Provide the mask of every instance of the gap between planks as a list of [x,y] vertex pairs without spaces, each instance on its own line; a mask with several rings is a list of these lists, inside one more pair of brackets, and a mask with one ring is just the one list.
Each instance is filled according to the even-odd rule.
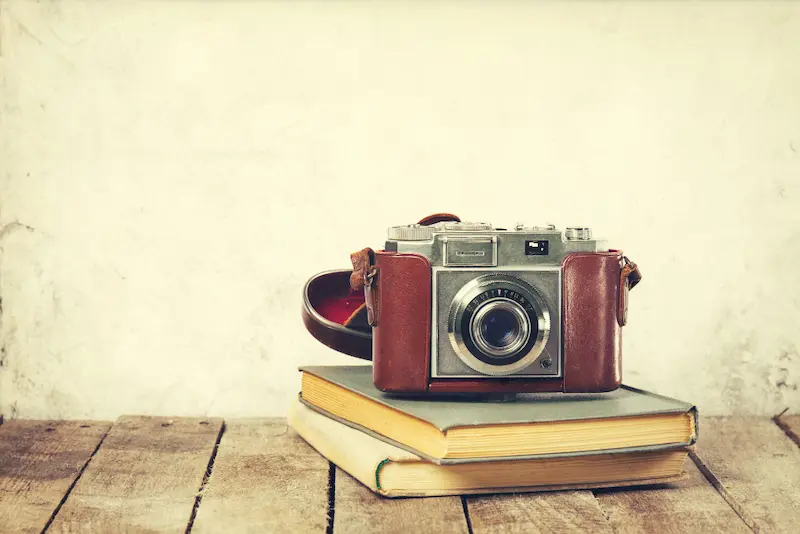
[[[185,528],[185,533],[190,534],[199,508],[202,501],[203,495],[213,470],[214,464],[219,448],[221,440],[226,428],[224,421],[222,421],[210,456],[207,463],[203,478],[197,491],[187,524]],[[95,447],[91,454],[82,466],[74,479],[55,508],[41,532],[43,534],[47,533],[54,522],[76,486],[79,482],[92,461],[98,453],[109,434],[115,428],[115,423],[112,423],[104,433]],[[162,418],[169,421],[162,424],[161,427],[168,427],[172,426],[172,420],[167,418]]]
[[97,453],[105,440],[110,430],[113,426],[113,423],[106,431],[89,457],[83,465],[75,478],[70,485],[62,498],[54,510],[41,532],[45,534],[48,530],[70,495],[74,488]]
[[795,415],[783,416],[788,411],[788,407],[784,411],[772,418],[773,422],[800,448],[800,415]]
[[192,530],[195,521],[202,501],[203,493],[211,476],[216,458],[219,450],[219,446],[226,429],[225,421],[223,420],[220,427],[213,450],[206,468],[206,471],[198,491],[185,532],[185,534],[190,534]]
[[[769,529],[769,525],[763,525],[752,513],[748,512],[748,506],[744,505],[724,483],[724,477],[720,478],[714,472],[712,466],[693,450],[690,454],[690,458],[712,486],[741,519],[753,532],[757,533],[766,527]],[[784,416],[788,408],[770,419],[785,435],[795,445],[800,447],[800,415]],[[752,502],[748,505],[752,508]]]
[[469,513],[468,504],[467,500],[465,496],[461,496],[462,507],[464,512],[467,529],[469,534],[474,534],[474,533]]
[[[716,476],[709,465],[696,452],[692,450],[690,457],[693,463],[713,488],[747,526],[754,532],[758,532],[760,526],[756,520],[726,487],[723,480]],[[209,483],[225,429],[224,421],[216,438],[216,442],[209,458],[203,479],[199,487],[185,532],[190,533],[195,519],[203,501],[203,496]],[[53,512],[42,532],[47,532],[94,458],[101,449],[106,438],[111,430],[112,426],[102,436],[94,450],[83,465]],[[336,511],[336,467],[328,461],[327,514],[326,534],[334,534],[334,518]],[[797,433],[800,428],[800,415],[787,418],[776,417],[771,420],[790,439],[798,446]],[[461,497],[464,518],[468,532],[472,534],[473,528],[468,499]],[[602,510],[606,511],[601,498],[604,492],[600,491],[590,492]],[[614,526],[606,513],[606,520]]]
[[91,421],[45,421],[10,420],[0,427],[0,516],[0,532],[40,533],[74,486],[76,478],[85,471],[90,458],[96,453],[99,444],[111,426],[111,422]]
[[327,515],[326,534],[333,534],[335,511],[335,495],[336,473],[337,466],[329,461],[328,482],[328,506]]
[[754,519],[749,515],[745,509],[727,489],[721,481],[716,476],[706,463],[697,455],[695,451],[690,451],[689,456],[694,464],[710,484],[740,518],[754,533],[758,533],[758,528]]
[[199,492],[203,487],[214,448],[219,440],[223,420],[211,418],[178,418],[131,416],[122,416],[109,429],[101,445],[92,456],[92,462],[88,465],[48,524],[46,532],[71,532],[78,528],[86,532],[168,532],[177,534],[187,532]]
[[226,430],[223,437],[191,531],[192,534],[224,532],[325,532],[328,527],[330,463],[313,449],[289,428],[284,418],[278,419],[237,419],[225,421]]

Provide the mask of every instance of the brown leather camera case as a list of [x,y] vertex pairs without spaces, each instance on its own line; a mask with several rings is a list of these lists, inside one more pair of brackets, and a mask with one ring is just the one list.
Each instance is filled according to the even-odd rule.
[[414,254],[399,254],[387,252],[375,252],[375,261],[378,272],[372,293],[375,309],[373,327],[373,380],[377,388],[386,391],[411,392],[424,392],[428,390],[430,363],[431,337],[431,265],[425,257]]
[[597,392],[614,390],[621,385],[621,322],[618,318],[619,292],[627,292],[627,287],[620,287],[623,261],[621,252],[602,253],[576,253],[568,255],[563,262],[562,277],[563,354],[564,358],[564,392]]
[[[365,289],[342,289],[350,271],[322,272],[306,284],[303,315],[307,327],[313,335],[332,348],[360,358],[373,359],[373,376],[376,387],[387,392],[410,393],[496,393],[519,392],[601,392],[616,389],[621,383],[621,328],[626,322],[627,292],[641,277],[635,264],[628,262],[619,251],[568,254],[562,268],[563,376],[559,378],[497,378],[451,379],[430,377],[431,337],[431,265],[424,256],[365,249],[353,257],[360,270],[351,280],[370,279]],[[372,345],[367,345],[370,325],[372,329]],[[330,280],[336,280],[336,291],[331,286]]]

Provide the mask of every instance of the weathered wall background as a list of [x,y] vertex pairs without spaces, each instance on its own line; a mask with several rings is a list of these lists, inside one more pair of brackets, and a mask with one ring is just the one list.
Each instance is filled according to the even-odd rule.
[[89,4],[5,1],[0,4],[2,97],[0,292],[2,299],[0,411],[8,417],[112,418],[121,413],[253,415],[282,414],[298,389],[297,365],[347,362],[306,335],[299,317],[299,290],[310,273],[347,264],[349,251],[382,242],[385,228],[441,209],[499,223],[589,224],[640,263],[646,279],[634,293],[624,343],[626,382],[696,402],[705,413],[771,413],[800,405],[800,4],[791,2],[492,4],[421,3],[367,4],[169,2]]

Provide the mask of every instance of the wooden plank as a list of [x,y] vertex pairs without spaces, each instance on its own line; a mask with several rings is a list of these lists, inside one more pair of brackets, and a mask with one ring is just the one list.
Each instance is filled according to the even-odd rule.
[[800,415],[784,415],[782,414],[775,419],[776,423],[794,443],[800,446]]
[[800,450],[773,421],[765,418],[703,418],[696,462],[729,503],[754,530],[778,532],[796,532],[800,521]]
[[416,532],[456,533],[468,534],[468,527],[460,497],[445,497],[388,499],[379,496],[337,467],[335,481],[334,534],[365,533],[375,533],[386,534]]
[[107,422],[63,421],[27,421],[11,420],[4,423],[0,429],[0,532],[7,533],[41,532],[79,474],[112,424]]
[[106,533],[110,532],[147,533],[185,533],[196,499],[222,427],[222,419],[125,416],[117,420],[55,519],[48,532]]
[[751,531],[735,512],[700,472],[690,459],[684,465],[689,478],[683,481],[633,490],[596,490],[595,495],[612,526],[615,533],[658,532],[662,534],[698,532],[750,533]]
[[327,526],[328,506],[329,463],[286,425],[285,419],[274,420],[227,421],[210,479],[204,491],[191,533],[249,532],[324,532]]
[[467,508],[474,534],[500,532],[513,534],[558,532],[563,533],[613,533],[610,526],[591,491],[581,490],[577,491],[551,492],[477,497],[466,497]]

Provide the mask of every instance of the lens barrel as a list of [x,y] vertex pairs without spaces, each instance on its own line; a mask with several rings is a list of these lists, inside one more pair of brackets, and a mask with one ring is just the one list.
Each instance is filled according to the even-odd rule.
[[511,357],[527,344],[531,329],[530,319],[522,306],[515,301],[501,297],[486,302],[478,308],[473,316],[470,334],[475,345],[481,352],[491,357]]

